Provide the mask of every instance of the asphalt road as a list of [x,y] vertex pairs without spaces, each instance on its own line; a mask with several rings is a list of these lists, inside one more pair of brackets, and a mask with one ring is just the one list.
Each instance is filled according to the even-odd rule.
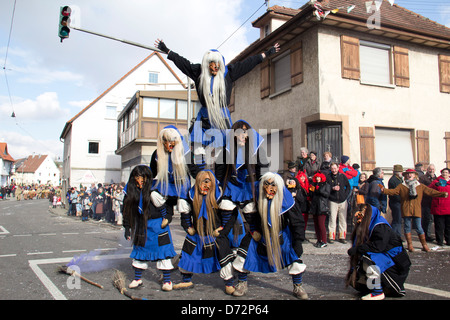
[[[134,276],[129,256],[131,249],[130,243],[124,239],[122,229],[107,223],[90,221],[82,222],[79,218],[67,216],[62,209],[49,209],[49,202],[45,200],[29,200],[25,201],[5,200],[0,202],[0,300],[129,300],[112,285],[112,277],[115,269],[123,271],[127,278],[127,286]],[[218,274],[204,275],[193,275],[194,288],[179,291],[163,292],[159,282],[160,274],[152,263],[150,269],[143,273],[144,286],[136,290],[129,290],[135,296],[155,301],[169,300],[181,303],[177,312],[198,312],[192,309],[180,309],[191,305],[214,300],[225,304],[246,303],[256,303],[256,301],[298,301],[292,294],[292,281],[286,270],[273,274],[250,274],[248,278],[249,288],[248,295],[240,298],[228,296],[223,292],[224,285]],[[360,299],[358,294],[353,288],[345,288],[344,278],[347,271],[348,261],[347,251],[349,244],[334,243],[320,249],[313,247],[315,241],[312,223],[308,227],[307,236],[312,242],[305,242],[303,260],[307,267],[303,281],[310,300],[330,300],[347,301]],[[416,252],[410,254],[412,265],[406,286],[407,295],[402,298],[387,298],[386,301],[423,300],[450,300],[450,247],[439,248],[429,253],[422,252],[417,237],[413,238]],[[67,274],[58,272],[59,267],[68,263],[74,258],[81,258],[78,262],[83,276],[103,286],[101,289],[82,281],[78,282]],[[180,253],[185,234],[179,223],[179,218],[175,217],[171,226],[176,251]],[[180,273],[176,269],[172,274],[172,279],[175,283],[181,281]],[[430,243],[430,248],[437,246]],[[225,306],[221,312],[225,313]]]

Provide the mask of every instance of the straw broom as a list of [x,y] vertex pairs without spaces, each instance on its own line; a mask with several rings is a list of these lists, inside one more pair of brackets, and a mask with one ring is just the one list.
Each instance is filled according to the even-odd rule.
[[67,266],[60,266],[58,269],[59,272],[69,274],[67,275],[75,276],[79,277],[82,280],[86,282],[99,288],[103,289],[103,286],[86,278],[82,276],[74,270]]
[[147,300],[142,298],[136,297],[132,295],[127,291],[126,286],[126,277],[124,273],[118,270],[115,270],[112,279],[114,287],[116,287],[119,291],[122,294],[133,300]]

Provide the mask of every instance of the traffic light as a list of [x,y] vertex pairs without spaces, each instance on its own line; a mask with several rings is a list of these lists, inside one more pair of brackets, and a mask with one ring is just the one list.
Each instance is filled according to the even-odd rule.
[[70,29],[70,16],[72,11],[70,7],[68,6],[60,7],[59,31],[59,35],[58,33],[62,43],[63,39],[64,39],[69,37]]

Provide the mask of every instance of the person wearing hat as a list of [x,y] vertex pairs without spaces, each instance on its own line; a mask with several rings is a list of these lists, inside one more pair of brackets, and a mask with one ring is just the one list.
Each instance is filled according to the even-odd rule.
[[440,192],[430,188],[422,184],[418,181],[418,173],[413,169],[407,169],[403,174],[404,179],[403,183],[399,184],[395,189],[387,189],[380,186],[381,192],[389,196],[394,195],[399,195],[401,200],[401,205],[402,217],[404,221],[404,230],[409,252],[415,251],[412,245],[411,230],[411,226],[413,223],[421,243],[423,251],[429,252],[430,250],[427,245],[424,232],[421,225],[421,203],[424,194],[433,197],[448,197],[448,192]]
[[[393,230],[397,232],[401,236],[401,227],[402,223],[401,210],[401,200],[399,195],[395,195],[393,196],[389,196],[389,207],[391,210],[392,216],[392,220],[391,225]],[[403,170],[403,166],[399,164],[393,165],[393,173],[392,177],[388,180],[388,189],[394,189],[403,182],[403,178],[402,174]]]

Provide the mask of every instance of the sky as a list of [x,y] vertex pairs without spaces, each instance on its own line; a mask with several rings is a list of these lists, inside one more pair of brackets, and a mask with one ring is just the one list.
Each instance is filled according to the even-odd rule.
[[[79,112],[131,69],[148,56],[152,51],[72,30],[68,39],[61,43],[58,34],[59,10],[61,6],[70,5],[79,7],[81,28],[152,46],[157,38],[163,39],[167,46],[194,62],[200,62],[205,50],[218,47],[228,62],[259,37],[259,31],[250,24],[267,10],[264,0],[79,0],[0,0],[0,142],[8,143],[8,151],[15,160],[34,154],[47,154],[53,158],[62,160],[63,144],[59,139],[66,122]],[[396,0],[395,3],[450,28],[450,0]],[[300,8],[308,0],[269,0],[269,6],[278,5],[293,8]],[[174,68],[181,78],[185,79],[178,70]],[[11,117],[13,111],[16,117]],[[231,35],[230,39],[223,43]]]

